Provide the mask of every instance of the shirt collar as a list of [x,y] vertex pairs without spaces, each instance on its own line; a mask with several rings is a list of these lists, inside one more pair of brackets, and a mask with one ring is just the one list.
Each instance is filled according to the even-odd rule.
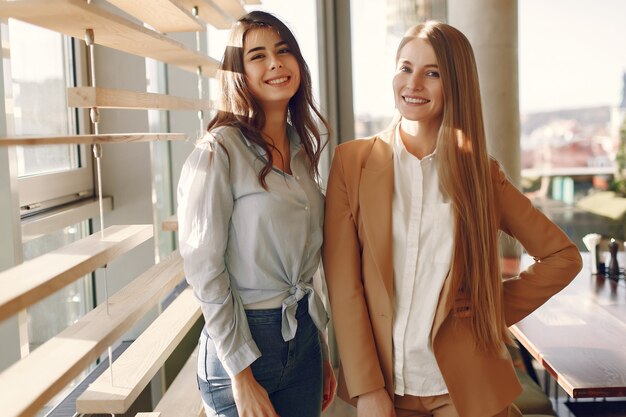
[[[287,133],[288,139],[290,143],[290,153],[292,158],[299,152],[302,147],[302,142],[296,130],[289,124],[287,124]],[[260,156],[265,156],[265,152],[262,147],[255,143],[251,141],[241,132],[244,142],[247,146],[254,149]]]
[[415,156],[408,152],[405,145],[402,140],[400,134],[400,127],[401,123],[399,121],[395,127],[394,133],[393,144],[394,152],[397,157],[410,156],[414,158],[419,161],[427,161],[431,160],[435,158],[437,149],[435,148],[432,153],[423,157],[421,160],[415,157]]

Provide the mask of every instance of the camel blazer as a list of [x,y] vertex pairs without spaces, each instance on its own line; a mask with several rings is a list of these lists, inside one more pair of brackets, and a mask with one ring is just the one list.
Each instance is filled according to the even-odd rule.
[[[354,405],[358,396],[384,387],[394,399],[392,327],[394,303],[392,252],[392,198],[394,181],[393,150],[389,143],[391,132],[364,140],[355,140],[341,145],[335,151],[327,189],[324,232],[323,259],[340,359],[339,396]],[[517,239],[537,261],[517,277],[506,281],[503,292],[506,324],[510,326],[525,317],[566,286],[580,271],[582,264],[578,249],[559,228],[533,207],[530,201],[509,182],[497,163],[492,161],[492,172],[500,230]],[[452,400],[461,417],[484,417],[494,415],[510,404],[522,392],[510,359],[504,348],[502,356],[492,355],[475,349],[467,319],[456,316],[447,302],[451,278],[448,274],[441,291],[431,333],[434,354]]]

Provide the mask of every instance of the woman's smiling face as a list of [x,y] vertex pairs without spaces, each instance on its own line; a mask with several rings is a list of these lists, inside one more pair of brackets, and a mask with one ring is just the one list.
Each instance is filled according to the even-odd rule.
[[296,58],[292,53],[288,45],[273,28],[259,28],[251,30],[246,34],[243,44],[243,65],[247,84],[252,94],[265,110],[269,106],[282,105],[286,106],[297,91],[300,85],[300,68]]
[[396,107],[404,118],[412,121],[440,123],[444,104],[443,92],[436,55],[430,43],[423,39],[415,38],[404,45],[399,54],[393,84],[394,95]]

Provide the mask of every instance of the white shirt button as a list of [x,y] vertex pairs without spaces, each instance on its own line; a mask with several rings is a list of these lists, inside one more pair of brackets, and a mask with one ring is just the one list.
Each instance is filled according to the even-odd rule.
[[299,181],[300,179],[301,178],[297,175],[296,174],[295,179]]
[[310,207],[306,206],[303,208],[307,211],[310,209],[308,208]]

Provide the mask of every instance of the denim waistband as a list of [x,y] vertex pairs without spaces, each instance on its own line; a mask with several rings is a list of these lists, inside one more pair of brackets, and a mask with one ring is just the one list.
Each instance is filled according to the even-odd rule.
[[[280,322],[282,318],[282,306],[277,308],[267,309],[255,309],[245,310],[246,315],[248,318],[261,317],[271,317],[276,316]],[[298,306],[296,312],[296,317],[300,317],[305,314],[308,314],[308,297],[304,297],[298,301]]]

